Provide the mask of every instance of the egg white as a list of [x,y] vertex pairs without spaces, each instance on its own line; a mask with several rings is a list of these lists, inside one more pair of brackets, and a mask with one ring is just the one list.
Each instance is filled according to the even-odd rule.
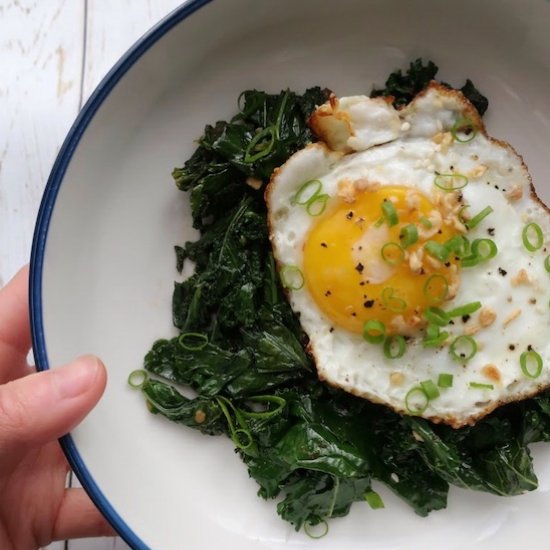
[[[476,112],[460,93],[433,85],[399,113],[389,105],[364,98],[335,101],[324,109],[322,124],[312,121],[312,125],[324,140],[299,151],[274,173],[266,194],[273,251],[279,265],[302,265],[304,244],[316,218],[309,215],[303,207],[291,203],[303,182],[319,178],[330,201],[338,201],[338,182],[345,178],[353,180],[365,178],[383,185],[404,185],[430,196],[434,189],[434,174],[453,171],[469,175],[469,184],[461,191],[473,214],[490,205],[494,212],[468,233],[468,238],[487,238],[489,227],[499,252],[495,258],[474,268],[460,270],[460,284],[457,295],[443,307],[448,310],[477,300],[497,313],[495,322],[474,335],[479,350],[469,363],[462,365],[452,360],[447,346],[435,349],[422,347],[422,335],[410,340],[403,358],[394,360],[384,357],[381,346],[367,343],[362,337],[337,326],[321,312],[305,286],[299,290],[289,290],[289,300],[310,340],[310,349],[316,363],[320,379],[349,392],[389,406],[401,413],[407,413],[406,394],[425,379],[436,382],[440,373],[451,373],[454,378],[452,388],[440,389],[440,398],[430,400],[422,416],[458,427],[475,421],[504,403],[531,396],[550,385],[550,283],[550,274],[545,270],[544,259],[549,252],[550,217],[546,208],[535,195],[528,172],[520,156],[508,145],[488,137]],[[433,137],[451,129],[459,116],[477,120],[480,131],[469,143],[453,142],[442,147]],[[537,379],[526,378],[520,368],[520,355],[530,345],[543,358],[543,371]],[[527,222],[538,222],[545,236],[544,247],[532,254],[522,244],[522,230]],[[477,322],[474,313],[468,325],[459,320],[445,328],[453,337],[464,333],[465,327]],[[499,381],[488,380],[484,369],[487,365],[494,365],[500,373]],[[512,281],[522,268],[528,273],[529,281],[516,285]],[[507,195],[513,187],[522,189],[522,197],[513,201]],[[332,133],[330,109],[341,112]],[[372,120],[390,120],[390,133]],[[471,388],[472,383],[492,383],[493,389]],[[477,177],[473,175],[480,164],[487,169]],[[392,383],[392,376],[399,373],[400,383]],[[522,311],[517,318],[505,324],[518,310]],[[371,106],[377,116],[367,116]]]

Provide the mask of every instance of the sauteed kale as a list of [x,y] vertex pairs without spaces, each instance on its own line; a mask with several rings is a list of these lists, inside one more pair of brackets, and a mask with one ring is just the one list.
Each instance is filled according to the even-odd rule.
[[[353,502],[367,500],[373,509],[384,505],[372,487],[373,480],[388,486],[422,516],[446,506],[449,484],[502,495],[516,495],[537,488],[528,445],[536,441],[550,441],[550,394],[501,408],[472,427],[457,430],[413,417],[403,417],[384,407],[321,384],[306,349],[307,340],[282,291],[268,240],[263,189],[273,170],[313,138],[306,123],[313,109],[327,99],[328,91],[313,87],[301,95],[288,91],[272,94],[254,90],[244,92],[239,99],[240,113],[230,120],[206,127],[195,154],[172,174],[178,187],[189,194],[194,227],[200,230],[200,239],[175,248],[180,271],[187,260],[195,263],[195,275],[174,285],[173,320],[181,335],[173,339],[157,341],[145,358],[145,370],[152,375],[139,384],[152,412],[210,435],[230,436],[250,475],[259,483],[259,495],[267,499],[278,497],[278,514],[298,529],[347,514]],[[437,66],[417,59],[405,74],[398,71],[390,76],[384,90],[374,90],[372,95],[392,95],[396,105],[404,105],[436,75]],[[487,109],[487,101],[468,80],[463,90],[482,113]],[[172,387],[171,382],[190,386],[198,395],[190,400]]]

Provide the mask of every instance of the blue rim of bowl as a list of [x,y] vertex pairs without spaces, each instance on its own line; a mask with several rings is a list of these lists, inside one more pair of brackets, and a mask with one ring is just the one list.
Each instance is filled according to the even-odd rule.
[[[42,304],[42,281],[45,250],[50,222],[57,196],[69,164],[87,127],[107,97],[124,75],[152,46],[175,26],[212,0],[189,0],[169,14],[136,42],[119,60],[99,84],[78,115],[62,145],[47,182],[37,217],[32,245],[29,283],[30,311],[33,351],[38,370],[46,370],[50,368],[44,335]],[[60,438],[61,445],[74,472],[94,503],[124,540],[133,548],[140,549],[148,548],[122,519],[104,495],[86,466],[70,434]]]

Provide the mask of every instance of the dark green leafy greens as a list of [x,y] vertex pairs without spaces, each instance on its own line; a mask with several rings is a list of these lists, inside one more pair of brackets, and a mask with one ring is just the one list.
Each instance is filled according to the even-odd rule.
[[[353,502],[365,500],[374,479],[386,485],[422,516],[446,506],[449,484],[502,495],[516,495],[538,486],[527,445],[535,441],[550,441],[550,395],[545,395],[503,408],[471,427],[458,430],[403,416],[320,383],[313,364],[305,350],[307,340],[283,293],[268,242],[263,186],[273,170],[313,138],[306,122],[314,107],[327,99],[327,91],[313,87],[300,96],[287,90],[275,95],[249,90],[240,95],[240,113],[230,121],[207,126],[193,157],[172,173],[179,188],[189,192],[194,226],[202,232],[199,240],[176,247],[178,270],[188,261],[195,262],[195,275],[175,285],[173,297],[173,321],[183,337],[157,341],[145,358],[145,369],[154,376],[141,387],[152,412],[207,434],[231,437],[251,476],[259,483],[259,495],[267,499],[279,497],[277,512],[297,529],[347,514]],[[384,90],[376,90],[373,95],[393,95],[396,105],[407,104],[437,73],[436,65],[416,60],[405,75],[398,71],[391,75]],[[465,91],[486,109],[484,99],[469,80]],[[195,390],[197,397],[187,398],[170,384],[182,384]]]
[[[433,80],[435,80],[439,68],[431,61],[424,64],[423,60],[419,58],[410,63],[409,69],[403,74],[401,70],[397,70],[390,74],[383,89],[373,89],[371,93],[371,97],[376,97],[381,96],[393,98],[393,105],[397,108],[402,107],[406,105]],[[471,80],[469,78],[460,90],[465,96],[476,108],[482,117],[488,108],[488,101],[475,86]],[[443,84],[451,88],[448,84],[441,82]]]

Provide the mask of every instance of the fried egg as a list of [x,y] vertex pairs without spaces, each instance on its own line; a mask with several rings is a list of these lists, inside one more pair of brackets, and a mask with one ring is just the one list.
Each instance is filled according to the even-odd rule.
[[307,336],[320,379],[351,393],[388,406],[401,414],[413,414],[456,427],[471,424],[504,403],[530,397],[550,385],[550,246],[550,213],[537,197],[524,161],[509,144],[490,138],[476,110],[461,93],[433,82],[405,108],[396,111],[386,99],[362,97],[334,98],[316,110],[309,124],[320,140],[299,151],[274,173],[266,192],[271,244],[288,298]]

